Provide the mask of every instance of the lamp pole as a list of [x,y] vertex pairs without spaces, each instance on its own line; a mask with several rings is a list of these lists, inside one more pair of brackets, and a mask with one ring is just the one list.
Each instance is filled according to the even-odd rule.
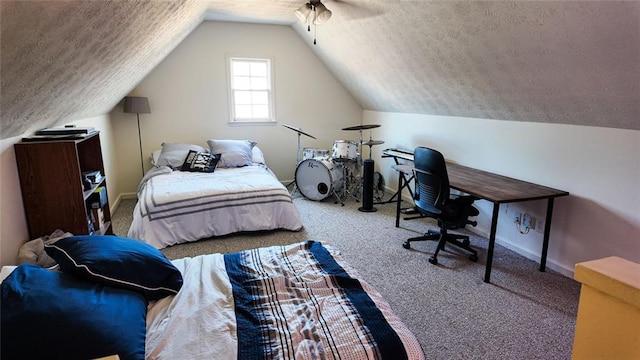
[[123,111],[126,113],[136,113],[137,117],[138,136],[139,140],[140,159],[141,165],[142,175],[144,178],[144,164],[141,135],[140,118],[140,113],[150,113],[150,108],[148,98],[144,97],[125,97],[124,102]]
[[140,122],[139,113],[135,113],[137,114],[137,121],[138,131],[139,141],[140,157],[141,167],[142,173],[143,178],[144,176],[144,168],[143,155],[142,146],[141,135]]

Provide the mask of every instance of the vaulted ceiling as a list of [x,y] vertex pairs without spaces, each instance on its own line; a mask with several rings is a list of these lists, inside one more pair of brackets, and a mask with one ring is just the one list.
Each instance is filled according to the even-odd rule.
[[334,13],[330,20],[311,31],[294,16],[294,10],[304,4],[304,0],[232,0],[210,1],[188,0],[144,1],[4,1],[0,1],[0,116],[2,121],[0,134],[3,139],[54,124],[108,113],[128,93],[203,20],[237,21],[278,24],[293,27],[364,109],[371,110],[505,120],[572,124],[640,130],[640,1],[435,1],[327,0],[323,3]]

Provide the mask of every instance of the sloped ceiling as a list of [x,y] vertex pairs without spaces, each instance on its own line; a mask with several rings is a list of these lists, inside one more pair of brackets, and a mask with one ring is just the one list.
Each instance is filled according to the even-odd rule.
[[[0,61],[2,139],[54,124],[107,113],[204,19],[269,23],[291,25],[365,109],[371,110],[505,120],[574,124],[640,130],[640,1],[439,1],[325,0],[325,4],[334,13],[329,22],[307,32],[307,26],[297,21],[292,12],[305,1],[278,0],[170,1],[0,1],[1,48]],[[317,45],[311,44],[315,33]]]
[[169,1],[2,1],[0,3],[0,26],[1,56],[0,60],[1,132],[2,138],[15,136],[57,123],[106,114],[125,96],[202,21],[208,3],[197,0]]

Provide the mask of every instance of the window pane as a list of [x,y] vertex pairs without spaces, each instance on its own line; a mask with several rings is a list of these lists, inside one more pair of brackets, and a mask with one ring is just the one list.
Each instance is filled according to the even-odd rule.
[[252,62],[250,66],[251,75],[254,76],[263,76],[263,77],[267,75],[267,63],[265,62],[257,63],[259,62]]
[[259,104],[262,105],[268,105],[268,93],[263,91],[261,92],[254,91],[253,93],[252,91],[252,103],[255,105]]
[[236,118],[245,118],[247,119],[252,117],[252,107],[249,105],[237,105],[235,109],[235,114]]
[[250,74],[250,64],[246,62],[238,61],[233,61],[233,75],[238,76],[238,75],[249,76]]
[[251,88],[255,90],[264,90],[268,89],[268,87],[267,78],[265,78],[261,77],[263,78],[252,78],[251,83]]
[[253,117],[256,118],[263,118],[265,119],[269,117],[269,114],[268,105],[254,105],[253,108]]
[[247,90],[251,89],[251,78],[247,77],[243,77],[238,76],[234,77],[234,81],[233,88],[239,90]]
[[236,91],[235,94],[235,98],[234,100],[236,104],[241,105],[250,105],[251,103],[251,92],[249,91]]

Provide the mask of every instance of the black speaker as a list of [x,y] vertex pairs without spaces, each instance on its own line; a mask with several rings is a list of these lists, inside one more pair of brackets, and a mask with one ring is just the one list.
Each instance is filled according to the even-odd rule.
[[358,209],[359,211],[366,212],[374,212],[378,210],[373,207],[373,192],[374,170],[374,162],[371,158],[366,160],[364,160],[363,179],[363,199],[362,197],[363,206]]

